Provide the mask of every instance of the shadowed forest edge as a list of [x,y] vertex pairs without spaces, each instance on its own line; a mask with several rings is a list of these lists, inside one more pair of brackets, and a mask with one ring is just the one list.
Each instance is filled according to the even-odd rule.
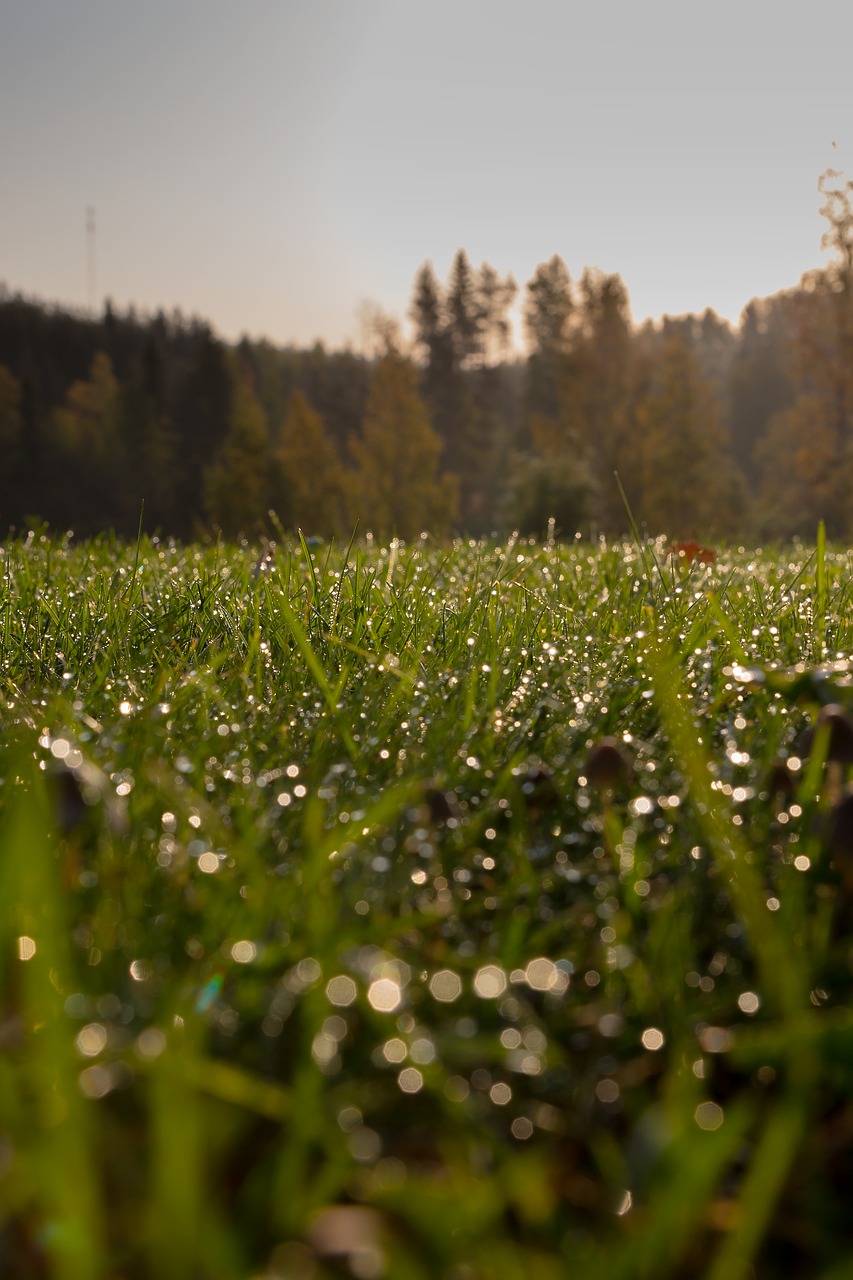
[[682,538],[783,539],[812,532],[821,517],[834,538],[849,535],[853,416],[853,184],[831,170],[820,179],[830,264],[805,276],[797,288],[749,303],[736,330],[711,311],[634,327],[622,278],[588,268],[574,281],[559,255],[538,266],[522,295],[526,356],[511,353],[509,311],[519,291],[514,280],[458,251],[445,284],[428,262],[417,272],[411,300],[412,342],[406,342],[396,321],[374,312],[366,352],[284,348],[246,338],[230,347],[197,318],[119,314],[108,304],[99,320],[0,291],[0,528],[19,528],[36,520],[83,535],[109,528],[132,536],[144,501],[145,528],[184,538],[213,534],[256,536],[298,526],[313,534],[347,536],[356,524],[381,536],[543,530],[550,517],[563,533],[625,533],[628,520],[612,473],[621,474],[634,513],[648,532]]

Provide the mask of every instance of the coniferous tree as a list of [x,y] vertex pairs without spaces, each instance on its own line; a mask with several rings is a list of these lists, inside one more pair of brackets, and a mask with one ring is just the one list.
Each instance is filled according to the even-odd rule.
[[497,379],[487,377],[489,347],[508,330],[507,313],[515,283],[503,279],[486,263],[477,274],[462,248],[455,256],[446,288],[442,289],[429,262],[418,271],[410,313],[414,322],[416,350],[425,363],[422,381],[424,396],[433,424],[443,446],[442,464],[457,480],[460,513],[463,523],[474,531],[481,532],[486,521],[500,443],[496,438],[494,404],[499,391]]
[[227,435],[214,460],[203,472],[203,488],[206,514],[213,524],[222,530],[227,538],[239,535],[255,536],[265,530],[272,497],[272,453],[266,416],[262,405],[248,377],[243,376],[234,387],[232,417]]
[[581,407],[574,350],[577,338],[576,305],[572,281],[564,260],[557,255],[538,266],[527,284],[523,313],[524,329],[529,352],[525,368],[523,410],[517,449],[512,458],[503,507],[504,518],[523,533],[542,533],[552,518],[561,532],[571,534],[585,526],[594,512],[595,484],[590,465],[591,451],[582,431]]
[[526,286],[526,297],[523,316],[527,339],[532,352],[567,352],[571,338],[571,325],[575,307],[570,274],[563,259],[558,255],[553,255],[548,261],[537,266],[533,276]]
[[622,532],[627,528],[627,518],[614,476],[615,471],[625,475],[637,464],[637,437],[632,410],[633,390],[633,340],[627,291],[620,277],[586,269],[580,280],[580,328],[572,351],[572,378],[580,438],[588,447],[599,491],[599,518],[605,530]]
[[506,409],[510,401],[510,381],[505,361],[511,332],[509,310],[517,292],[517,286],[511,274],[503,278],[489,263],[483,262],[475,275],[475,290],[478,332],[477,366],[461,374],[470,383],[469,412],[464,439],[459,452],[460,481],[465,500],[467,529],[479,536],[494,528],[498,496],[504,482],[503,472],[512,440],[514,424]]
[[121,521],[127,473],[120,423],[120,389],[108,357],[101,351],[94,356],[88,379],[73,382],[67,393],[64,404],[54,412],[50,426],[50,462],[52,474],[53,518],[63,524],[73,523],[79,532],[92,533],[104,528],[116,527]]
[[729,424],[733,452],[752,490],[758,488],[759,464],[756,448],[774,416],[790,406],[795,394],[792,378],[790,343],[791,335],[788,320],[789,307],[774,299],[751,301],[744,310],[733,356],[725,383]]
[[840,452],[838,439],[827,404],[818,392],[802,392],[793,403],[772,417],[755,450],[755,459],[760,475],[756,521],[761,536],[784,540],[797,536],[812,539],[819,521],[823,520],[831,537],[841,537],[847,521],[839,475],[849,474],[849,463]]
[[301,529],[309,534],[333,535],[344,531],[344,476],[339,456],[325,429],[322,418],[308,403],[302,393],[294,392],[282,427],[276,458],[280,468],[283,503],[282,515],[287,526]]
[[217,341],[205,325],[194,334],[191,363],[178,389],[173,420],[175,432],[175,501],[179,534],[191,536],[206,506],[204,476],[217,458],[232,425],[233,378],[224,345]]
[[24,466],[25,458],[22,440],[23,423],[22,408],[22,393],[20,383],[5,366],[0,365],[0,530],[4,531],[21,517],[22,513],[19,506],[20,488],[24,480]]
[[428,368],[433,363],[444,330],[442,293],[440,284],[435,274],[432,263],[428,262],[423,264],[416,275],[412,300],[410,307],[410,314],[415,330],[416,353]]
[[650,533],[664,532],[677,539],[705,541],[710,537],[729,534],[736,526],[744,496],[743,484],[727,453],[726,439],[714,390],[701,373],[696,356],[682,334],[676,331],[666,337],[652,384],[637,412],[641,451],[639,475],[641,490],[639,511]]
[[481,315],[478,297],[476,276],[465,251],[460,248],[454,258],[448,283],[446,297],[447,326],[449,331],[455,370],[461,370],[472,365],[478,356],[480,344]]
[[519,289],[512,275],[502,277],[489,263],[483,262],[476,276],[476,289],[479,335],[479,356],[481,367],[492,367],[508,359],[511,329],[508,313]]
[[534,417],[539,424],[540,436],[548,421],[556,434],[564,438],[566,446],[578,444],[570,439],[573,425],[569,389],[569,358],[572,336],[571,327],[575,306],[570,275],[562,258],[555,255],[546,263],[540,264],[527,284],[523,318],[529,352],[526,369],[525,392],[525,416],[527,429],[520,442],[523,448],[531,443],[530,422]]
[[380,360],[374,373],[361,432],[349,442],[356,470],[349,477],[351,521],[382,536],[417,537],[424,529],[437,534],[446,532],[456,516],[456,485],[453,478],[439,473],[441,442],[430,424],[427,409],[418,391],[416,368],[393,351]]

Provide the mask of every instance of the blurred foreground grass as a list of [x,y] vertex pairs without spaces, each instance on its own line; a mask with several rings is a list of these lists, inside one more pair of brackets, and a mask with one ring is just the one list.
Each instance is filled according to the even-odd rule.
[[673,563],[662,546],[433,544],[257,550],[53,541],[38,535],[3,548],[0,881],[0,1277],[157,1278],[512,1280],[516,1277],[840,1277],[853,1274],[849,1205],[853,1187],[853,873],[853,818],[846,803],[846,703],[853,698],[850,556],[828,549],[722,553],[713,565]]

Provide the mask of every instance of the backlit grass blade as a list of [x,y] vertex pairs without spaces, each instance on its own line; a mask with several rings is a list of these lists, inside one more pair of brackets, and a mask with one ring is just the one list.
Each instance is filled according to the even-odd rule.
[[298,651],[304,660],[324,699],[333,722],[351,759],[356,762],[359,757],[358,749],[348,725],[343,720],[340,714],[337,698],[327,679],[326,675],[305,631],[285,593],[282,593],[278,602]]
[[656,700],[665,729],[690,785],[691,798],[721,876],[744,923],[758,965],[763,987],[778,1012],[794,1017],[805,1005],[807,976],[803,963],[792,955],[790,942],[767,909],[755,857],[728,813],[719,792],[714,788],[711,761],[690,712],[690,694],[684,686],[678,660],[652,634],[645,639],[644,656],[652,678]]
[[826,568],[826,531],[824,521],[818,523],[815,564],[815,618],[814,659],[819,662],[823,660],[825,653],[824,644],[826,629],[827,599]]
[[83,1075],[88,1064],[75,1051],[73,1025],[64,1012],[64,1001],[75,989],[61,883],[63,871],[58,848],[50,838],[51,818],[45,780],[28,753],[22,751],[13,764],[10,801],[0,833],[0,944],[15,972],[2,973],[4,1014],[13,990],[18,993],[22,1047],[12,1060],[19,1075],[21,1097],[28,1099],[28,1118],[21,1117],[22,1179],[33,1184],[34,1200],[27,1213],[30,1229],[36,1231],[49,1261],[50,1274],[58,1280],[99,1280],[103,1273],[103,1222],[97,1149],[100,1103],[88,1098],[99,1092],[96,1078]]
[[745,1280],[754,1275],[753,1262],[794,1162],[807,1123],[812,1100],[807,1082],[795,1079],[772,1112],[751,1155],[749,1166],[737,1198],[737,1214],[735,1224],[722,1243],[707,1274],[707,1280]]

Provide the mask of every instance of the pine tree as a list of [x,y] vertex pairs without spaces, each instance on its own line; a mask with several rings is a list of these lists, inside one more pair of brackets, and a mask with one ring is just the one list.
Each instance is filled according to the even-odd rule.
[[480,359],[482,367],[487,368],[507,359],[511,332],[511,328],[508,313],[519,288],[511,274],[503,278],[489,263],[483,262],[476,276],[476,293],[480,342]]
[[736,523],[744,493],[743,484],[726,450],[727,442],[713,388],[700,371],[695,355],[682,334],[676,330],[665,339],[652,385],[637,411],[641,450],[640,480],[642,496],[638,509],[651,533],[664,532],[677,539],[694,538],[701,542],[730,532]]
[[54,412],[50,426],[49,455],[50,459],[54,518],[63,523],[74,522],[79,532],[87,533],[117,525],[121,518],[128,481],[127,461],[122,444],[120,425],[120,387],[114,375],[110,359],[101,351],[94,356],[88,380],[75,381],[67,391],[64,404]]
[[[478,279],[464,250],[457,251],[446,288],[442,290],[429,263],[422,266],[416,278],[411,313],[416,329],[416,349],[426,361],[422,383],[427,409],[442,445],[442,466],[456,478],[462,519],[468,528],[477,526],[485,504],[485,489],[492,456],[489,434],[489,406],[478,393],[474,373],[483,351],[484,299],[478,287]],[[493,314],[493,321],[499,325],[500,316]]]
[[175,433],[175,502],[178,519],[178,533],[191,535],[205,505],[204,478],[223,446],[234,419],[234,375],[225,345],[215,339],[207,326],[202,326],[191,334],[192,345],[191,362],[178,387],[172,419]]
[[441,442],[430,424],[428,413],[417,389],[417,370],[397,353],[388,353],[377,365],[370,391],[361,433],[349,442],[356,470],[349,477],[351,518],[381,536],[398,536],[409,540],[425,529],[437,535],[446,532],[456,515],[457,499],[454,478],[439,474]]
[[415,330],[415,343],[418,354],[428,368],[434,362],[444,329],[443,304],[441,289],[431,262],[423,263],[416,276],[412,300],[410,307],[410,314]]
[[4,531],[22,515],[18,501],[20,487],[23,481],[24,453],[22,445],[22,396],[20,383],[5,366],[0,365],[0,530]]
[[480,353],[481,325],[481,313],[477,292],[477,281],[466,252],[460,248],[454,257],[446,294],[447,326],[450,336],[456,370],[461,370],[473,364]]
[[755,450],[755,460],[760,472],[757,518],[758,528],[763,537],[784,540],[797,536],[813,538],[819,521],[823,520],[831,537],[842,537],[847,523],[843,499],[848,491],[851,474],[850,459],[841,452],[831,413],[820,394],[803,392],[791,405],[773,416]]
[[753,489],[758,485],[759,462],[756,447],[776,414],[791,406],[795,395],[789,350],[788,316],[790,306],[777,300],[759,300],[753,299],[743,311],[736,347],[726,380],[729,425],[733,446],[740,465]]
[[285,521],[290,527],[302,529],[309,534],[320,533],[328,536],[344,531],[344,484],[342,466],[336,450],[326,431],[322,418],[310,405],[302,393],[294,392],[282,428],[276,459],[280,467]]
[[572,339],[572,320],[575,308],[571,278],[562,257],[555,255],[546,263],[540,264],[527,284],[523,318],[529,352],[526,368],[524,399],[524,422],[519,444],[525,449],[533,446],[533,419],[537,422],[540,435],[549,431],[562,442],[560,447],[577,447],[576,408],[572,403],[570,354]]
[[621,277],[586,268],[580,279],[579,331],[574,344],[572,358],[572,393],[579,436],[588,448],[599,489],[599,518],[604,528],[614,532],[626,529],[627,518],[613,473],[624,475],[633,471],[638,462],[637,435],[632,410],[634,369],[633,364],[634,347],[628,294]]
[[543,354],[547,352],[564,353],[568,350],[571,338],[571,323],[575,308],[571,278],[565,263],[559,255],[554,255],[549,261],[538,266],[526,287],[527,294],[523,314],[526,336],[532,353]]
[[239,535],[256,536],[265,529],[272,496],[272,453],[266,416],[262,405],[247,376],[238,381],[234,391],[231,423],[226,437],[213,463],[206,468],[203,479],[205,509],[208,517],[228,538]]

